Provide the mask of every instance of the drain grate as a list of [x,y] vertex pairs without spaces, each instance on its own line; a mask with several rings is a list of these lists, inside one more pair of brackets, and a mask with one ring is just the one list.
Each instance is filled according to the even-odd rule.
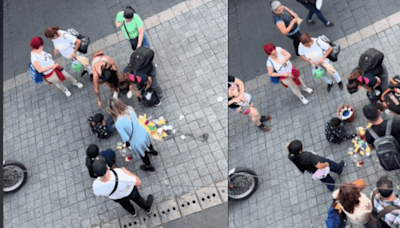
[[217,205],[222,204],[222,202],[217,189],[213,183],[212,185],[208,186],[196,191],[197,196],[199,200],[201,207],[203,210]]
[[[135,219],[131,214],[129,214],[120,218],[120,227],[123,228],[139,228],[141,227],[138,215]],[[143,209],[139,208],[135,207],[135,210],[141,210]]]
[[217,186],[218,191],[223,202],[227,202],[228,200],[228,180],[223,180],[225,181],[222,181],[218,183],[216,183],[216,188]]
[[161,218],[162,223],[166,223],[180,218],[182,217],[180,212],[176,201],[175,198],[172,199],[158,204],[158,211]]
[[120,221],[117,217],[117,219],[115,219],[111,221],[110,222],[105,224],[101,224],[101,228],[114,228],[118,227],[119,228],[120,226]]
[[154,201],[152,212],[149,216],[144,210],[140,210],[138,213],[138,216],[141,223],[141,227],[157,227],[162,224],[161,221],[160,215],[159,215],[157,206]]
[[201,207],[199,203],[199,201],[195,193],[196,192],[192,192],[178,197],[176,197],[180,211],[181,211],[183,217],[197,212],[201,211]]

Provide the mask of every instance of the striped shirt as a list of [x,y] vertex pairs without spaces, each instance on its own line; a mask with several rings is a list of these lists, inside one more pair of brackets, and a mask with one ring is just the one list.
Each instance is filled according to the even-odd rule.
[[[400,228],[400,210],[393,210],[385,215],[385,216],[381,218],[387,224],[392,227],[395,227]],[[400,199],[397,198],[395,201],[386,201],[379,198],[380,194],[379,193],[375,196],[374,201],[374,206],[375,210],[379,213],[381,211],[386,207],[392,205],[400,206]]]

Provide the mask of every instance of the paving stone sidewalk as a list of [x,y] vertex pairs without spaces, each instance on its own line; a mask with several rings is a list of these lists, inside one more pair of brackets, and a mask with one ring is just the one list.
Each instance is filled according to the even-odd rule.
[[[339,183],[364,178],[368,185],[364,193],[369,194],[374,187],[378,178],[386,174],[392,176],[398,191],[400,182],[398,177],[399,171],[389,173],[384,171],[377,160],[374,151],[370,157],[364,159],[364,165],[358,169],[348,154],[348,149],[351,145],[351,141],[345,141],[339,145],[331,144],[326,140],[324,132],[326,122],[336,115],[337,108],[347,102],[355,107],[355,121],[346,125],[347,132],[352,133],[359,126],[366,126],[367,122],[363,115],[362,108],[369,103],[364,91],[351,95],[345,90],[341,92],[336,83],[329,94],[326,89],[326,82],[322,79],[314,81],[311,71],[311,67],[294,60],[294,65],[300,70],[301,76],[307,85],[315,90],[312,95],[304,94],[311,103],[304,105],[290,90],[278,85],[271,85],[267,75],[263,75],[246,83],[247,92],[253,95],[255,105],[259,110],[261,114],[268,114],[272,115],[272,121],[267,125],[271,126],[271,132],[265,133],[259,131],[249,119],[229,111],[229,168],[242,166],[254,169],[261,178],[259,183],[259,187],[253,196],[247,200],[233,203],[229,203],[229,228],[266,227],[282,228],[297,227],[325,227],[326,214],[329,206],[332,202],[331,192],[319,181],[313,180],[310,174],[301,174],[293,163],[287,158],[288,152],[285,146],[290,140],[299,139],[304,143],[304,149],[314,151],[320,155],[337,162],[344,159],[347,164],[344,172],[339,178],[335,173],[331,176]],[[343,49],[339,57],[339,61],[333,65],[339,72],[346,88],[348,74],[357,65],[360,54],[368,48],[373,47],[384,52],[385,56],[384,63],[388,69],[390,77],[397,75],[400,69],[398,62],[400,58],[399,51],[400,26],[396,25],[360,41]]]
[[[4,59],[4,66],[3,81],[26,71],[26,66],[29,61],[29,40],[34,36],[42,36],[45,28],[57,25],[62,29],[67,29],[72,27],[83,34],[90,37],[91,41],[95,41],[105,37],[118,31],[115,26],[115,18],[117,13],[123,10],[125,6],[129,5],[133,7],[138,14],[144,19],[151,17],[184,1],[182,0],[168,0],[164,1],[152,0],[87,0],[83,1],[77,0],[68,0],[70,1],[56,0],[48,1],[42,0],[38,0],[33,3],[27,0],[14,1],[10,0],[3,0],[3,31],[4,47],[3,53]],[[51,41],[45,39],[46,51],[52,51],[52,46]]]
[[[295,55],[294,49],[291,40],[280,33],[274,24],[272,18],[272,13],[270,9],[270,1],[260,0],[253,0],[249,1],[239,0],[229,0],[229,73],[245,81],[250,80],[262,74],[266,73],[265,60],[265,55],[262,49],[263,44],[270,42],[287,50],[293,55]],[[302,33],[308,32],[313,36],[318,36],[324,34],[332,40],[336,40],[352,34],[374,23],[399,11],[400,9],[400,1],[396,0],[339,0],[323,1],[321,12],[327,20],[331,21],[335,24],[334,27],[325,27],[315,14],[312,19],[317,23],[314,25],[309,25],[305,20],[308,14],[308,10],[295,0],[281,0],[282,4],[292,9],[304,20],[299,28]]]
[[[165,93],[162,105],[158,107],[145,108],[134,99],[130,100],[120,93],[120,99],[135,108],[138,115],[145,113],[155,118],[164,116],[169,124],[183,133],[192,133],[196,138],[205,133],[210,134],[207,142],[191,139],[187,136],[185,140],[178,138],[153,143],[160,154],[152,159],[157,172],[152,173],[144,172],[139,169],[139,158],[127,164],[118,154],[117,165],[126,167],[143,181],[140,191],[143,195],[154,194],[156,203],[159,208],[176,197],[227,179],[227,156],[228,151],[226,102],[218,102],[217,97],[227,97],[225,83],[227,71],[227,0],[213,0],[171,19],[148,30],[151,46],[156,52],[155,60],[157,64],[158,80]],[[88,116],[101,112],[107,116],[105,109],[99,110],[93,93],[93,85],[87,77],[81,78],[74,73],[78,80],[83,81],[84,87],[81,91],[71,85],[67,85],[73,95],[69,98],[53,86],[45,84],[36,86],[31,81],[17,82],[17,86],[3,93],[3,108],[4,112],[3,127],[4,158],[23,162],[30,172],[28,181],[24,187],[16,193],[4,195],[4,227],[86,227],[93,225],[105,224],[128,214],[121,206],[109,199],[94,196],[91,186],[92,182],[85,167],[85,152],[88,145],[95,142],[101,149],[109,148],[114,149],[120,138],[117,133],[107,140],[100,140],[91,133],[87,121]],[[131,51],[128,41],[125,40],[104,48],[105,53],[113,58],[121,70],[127,65]],[[112,95],[110,90],[103,86],[101,90],[101,98],[104,106]],[[72,73],[69,62],[58,59],[61,65]],[[92,51],[99,47],[94,45]],[[103,45],[108,42],[100,41]],[[184,119],[179,119],[182,114]]]

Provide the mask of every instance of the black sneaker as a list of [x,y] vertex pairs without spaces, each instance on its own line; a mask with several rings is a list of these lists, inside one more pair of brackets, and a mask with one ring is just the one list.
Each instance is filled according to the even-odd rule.
[[333,27],[334,25],[334,23],[328,21],[325,25],[325,26],[329,27]]
[[85,76],[88,72],[89,71],[86,70],[82,71],[81,76],[81,77]]
[[308,20],[307,18],[307,22],[310,24],[314,25],[315,23],[316,22],[312,20]]
[[345,161],[343,160],[341,160],[339,164],[342,168],[341,172],[337,174],[341,175],[343,172],[344,168],[346,165]]
[[149,206],[150,204],[150,209],[147,211],[146,212],[147,215],[150,215],[152,213],[153,203],[154,202],[152,194],[148,195],[146,202]]
[[136,216],[138,215],[136,209],[135,212],[132,216],[134,218],[138,217]]
[[262,123],[260,126],[257,127],[265,132],[271,131],[269,130],[271,129],[263,124]]
[[341,82],[338,83],[340,89],[343,90],[344,88],[343,83]]
[[330,92],[332,88],[333,84],[332,82],[332,84],[328,84],[327,89],[328,92]]
[[162,103],[161,98],[158,103],[155,104],[155,106],[160,106]]
[[155,170],[155,169],[151,164],[147,166],[143,164],[139,167],[144,171],[149,171],[154,172]]
[[271,116],[269,115],[265,115],[267,116],[262,116],[260,120],[260,122],[263,122],[271,120]]

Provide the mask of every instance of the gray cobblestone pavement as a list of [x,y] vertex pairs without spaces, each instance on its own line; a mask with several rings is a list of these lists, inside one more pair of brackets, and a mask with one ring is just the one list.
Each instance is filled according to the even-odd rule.
[[[120,99],[135,108],[137,113],[155,117],[164,116],[170,125],[184,133],[191,133],[197,137],[205,133],[209,134],[209,141],[191,140],[188,136],[185,141],[179,138],[154,143],[160,155],[152,159],[157,171],[145,173],[139,169],[141,161],[137,160],[127,164],[118,154],[117,165],[126,167],[143,181],[140,191],[143,195],[154,194],[157,205],[172,198],[223,180],[227,178],[227,158],[228,152],[227,129],[228,122],[226,102],[218,102],[217,97],[227,97],[225,85],[227,68],[227,0],[213,0],[148,30],[151,45],[156,53],[155,61],[158,66],[158,80],[166,95],[161,106],[146,109],[134,99],[130,100],[120,93]],[[4,196],[4,227],[85,227],[107,223],[128,214],[123,208],[111,200],[94,196],[91,186],[92,182],[85,166],[85,152],[88,144],[95,143],[102,149],[114,148],[120,139],[117,133],[107,140],[100,140],[91,133],[87,123],[88,116],[100,111],[108,116],[104,109],[99,111],[93,92],[93,84],[86,77],[77,79],[84,82],[84,88],[80,90],[67,84],[73,95],[69,98],[53,86],[45,84],[37,86],[30,81],[3,93],[4,97],[3,103],[4,113],[3,125],[5,158],[23,162],[30,172],[28,181],[25,186],[16,193]],[[128,41],[122,41],[104,49],[105,53],[113,58],[121,71],[129,60],[130,48]],[[111,91],[105,87],[101,87],[101,98],[104,106],[107,99],[111,97]],[[72,73],[69,63],[62,61],[59,63]],[[185,119],[179,120],[180,115],[184,115]]]
[[[229,112],[229,168],[241,166],[253,168],[260,177],[259,187],[253,196],[247,200],[229,204],[229,227],[233,228],[262,227],[325,227],[326,212],[332,201],[331,192],[318,180],[313,181],[310,174],[301,174],[293,163],[288,160],[285,146],[290,140],[297,139],[303,141],[306,150],[316,151],[319,155],[338,162],[343,158],[347,164],[344,173],[339,177],[335,174],[331,175],[338,184],[362,178],[367,182],[368,188],[364,191],[369,194],[379,177],[387,174],[393,177],[398,186],[400,182],[395,172],[388,173],[383,170],[374,158],[374,151],[370,158],[364,158],[364,165],[358,169],[352,161],[347,150],[351,145],[351,141],[346,141],[338,145],[329,143],[324,136],[325,123],[335,116],[337,108],[347,102],[355,107],[355,121],[346,125],[347,132],[355,132],[355,128],[359,126],[366,126],[367,122],[362,113],[362,107],[369,103],[365,93],[361,91],[351,96],[346,89],[342,92],[335,84],[330,93],[326,92],[326,81],[313,79],[310,66],[294,61],[294,65],[299,68],[302,78],[308,86],[314,89],[314,94],[304,96],[311,102],[307,105],[303,105],[299,99],[289,90],[279,85],[270,85],[268,76],[261,76],[253,88],[246,91],[253,95],[254,101],[261,114],[268,114],[272,115],[271,131],[267,133],[260,132],[249,119],[230,111]],[[400,29],[397,25],[361,41],[342,50],[339,61],[333,65],[339,71],[342,79],[347,85],[347,75],[357,64],[360,54],[368,48],[373,47],[385,53],[384,63],[388,69],[391,78],[398,73],[400,69],[398,64],[399,54],[399,41]]]
[[[247,1],[241,0],[229,0],[229,73],[245,81],[250,80],[262,74],[266,73],[265,62],[265,55],[261,47],[266,43],[270,42],[287,50],[294,55],[295,53],[291,40],[280,33],[274,24],[272,18],[272,13],[269,6],[270,1],[260,0]],[[312,19],[317,23],[314,25],[310,25],[304,20],[300,27],[300,31],[303,33],[309,32],[311,36],[315,36],[324,34],[332,40],[336,40],[360,30],[400,10],[400,2],[395,0],[386,0],[382,1],[372,0],[334,0],[330,1],[323,1],[323,5],[321,11],[325,18],[335,24],[334,27],[325,27],[315,14]],[[280,0],[283,4],[294,10],[302,19],[306,19],[308,14],[308,10],[298,2],[293,0]]]
[[[65,30],[72,27],[83,34],[90,37],[91,41],[95,41],[120,30],[115,28],[115,20],[116,14],[128,5],[132,6],[143,20],[147,18],[170,8],[184,0],[167,0],[165,1],[153,0],[88,0],[84,1],[76,0],[65,1],[59,0],[48,1],[40,0],[33,2],[25,0],[19,1],[5,0],[3,3],[3,38],[5,43],[3,52],[4,60],[4,69],[3,80],[6,80],[24,72],[29,61],[29,41],[34,35],[42,36],[46,27],[51,27],[56,25]],[[47,40],[44,41],[46,46],[45,51],[49,52],[52,48],[51,41]]]

